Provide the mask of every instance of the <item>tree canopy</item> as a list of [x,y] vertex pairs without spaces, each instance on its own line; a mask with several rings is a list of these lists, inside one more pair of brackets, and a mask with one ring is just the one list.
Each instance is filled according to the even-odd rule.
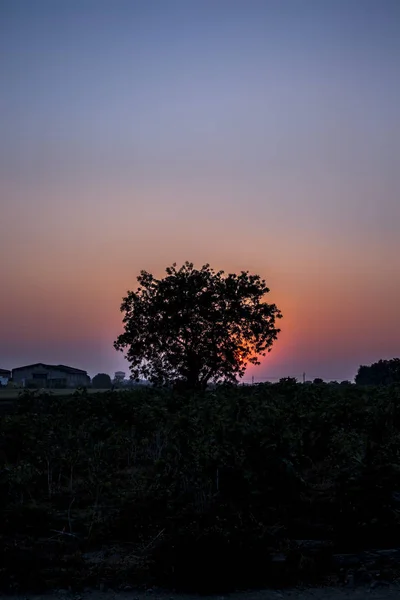
[[100,373],[96,375],[95,375],[92,380],[92,387],[98,389],[109,389],[113,386],[112,385],[111,379],[109,375],[104,373]]
[[193,263],[186,262],[179,270],[175,263],[166,269],[166,276],[160,280],[143,270],[137,278],[139,285],[136,291],[128,291],[121,305],[121,312],[125,313],[123,320],[124,331],[113,344],[115,348],[126,353],[133,379],[145,378],[156,385],[178,385],[191,389],[204,389],[208,382],[235,382],[244,375],[247,365],[259,365],[259,356],[265,356],[270,350],[280,331],[275,325],[282,315],[276,305],[267,303],[262,299],[269,291],[265,281],[258,275],[251,275],[248,271],[225,275],[223,271],[215,272],[208,263],[200,269],[195,269]]
[[400,383],[400,358],[395,358],[388,360],[381,360],[369,366],[361,365],[358,370],[355,380],[356,384],[361,385],[388,385],[394,383]]

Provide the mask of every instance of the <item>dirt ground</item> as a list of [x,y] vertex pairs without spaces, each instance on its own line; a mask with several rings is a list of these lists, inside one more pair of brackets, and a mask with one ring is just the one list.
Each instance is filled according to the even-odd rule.
[[294,588],[287,590],[267,590],[243,592],[223,595],[207,596],[176,594],[167,592],[161,593],[151,589],[146,592],[137,592],[133,590],[118,592],[110,591],[88,590],[80,594],[70,593],[65,590],[60,590],[43,595],[1,596],[2,600],[59,600],[151,600],[198,600],[254,600],[342,600],[355,598],[357,600],[367,599],[374,600],[391,600],[400,599],[400,584],[393,584],[379,583],[378,585],[355,587]]

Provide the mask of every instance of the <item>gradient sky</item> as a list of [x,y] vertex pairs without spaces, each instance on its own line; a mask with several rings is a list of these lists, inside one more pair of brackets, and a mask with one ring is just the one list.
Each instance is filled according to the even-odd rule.
[[89,374],[129,369],[123,357],[111,345],[122,330],[120,304],[126,290],[134,288],[140,268],[162,276],[166,265],[187,260],[232,272],[247,270],[261,274],[271,289],[269,297],[283,312],[281,335],[264,364],[248,373],[258,379],[290,375],[336,379],[353,378],[359,365],[400,354],[400,4],[399,0],[0,0],[0,368],[11,368],[34,362],[62,363],[88,370]]

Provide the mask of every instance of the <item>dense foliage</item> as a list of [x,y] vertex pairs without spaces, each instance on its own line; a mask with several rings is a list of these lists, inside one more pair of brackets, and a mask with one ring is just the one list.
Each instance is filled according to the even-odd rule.
[[0,417],[0,510],[3,518],[0,533],[0,586],[4,589],[59,587],[97,584],[101,581],[124,585],[130,583],[158,584],[180,588],[212,589],[270,582],[277,573],[277,564],[271,557],[280,552],[285,558],[285,582],[290,582],[290,576],[305,576],[316,567],[313,561],[303,561],[295,539],[329,539],[341,553],[372,545],[390,546],[399,541],[400,521],[397,492],[400,488],[400,387],[370,388],[295,384],[290,378],[274,385],[223,386],[212,392],[185,394],[143,388],[130,392],[117,391],[88,395],[83,391],[64,398],[27,392],[21,395],[16,413]]
[[390,385],[394,383],[400,383],[400,358],[394,358],[390,360],[379,360],[378,362],[374,363],[369,366],[363,365],[359,367],[355,380],[358,385]]
[[111,376],[105,373],[98,373],[100,374],[95,375],[92,380],[92,387],[96,389],[111,389],[112,385]]
[[133,378],[137,380],[142,377],[157,385],[174,384],[191,389],[205,389],[208,382],[236,381],[236,377],[242,377],[248,364],[260,364],[258,358],[269,352],[280,330],[275,327],[276,320],[282,317],[276,305],[267,303],[263,300],[269,289],[259,276],[242,271],[240,275],[232,274],[224,275],[223,271],[215,272],[208,264],[197,270],[192,263],[187,262],[179,269],[174,265],[166,269],[166,278],[158,279],[144,270],[138,278],[139,286],[135,293],[129,290],[121,306],[121,312],[125,313],[123,320],[125,332],[119,336],[114,345],[117,350],[126,351]]

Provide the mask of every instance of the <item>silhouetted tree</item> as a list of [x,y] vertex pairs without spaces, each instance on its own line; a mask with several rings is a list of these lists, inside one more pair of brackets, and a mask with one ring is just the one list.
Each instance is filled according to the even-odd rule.
[[314,384],[317,385],[323,384],[324,382],[322,378],[315,378],[313,381]]
[[125,382],[125,373],[120,372],[116,372],[112,382],[112,385],[116,388],[122,388]]
[[278,383],[281,385],[290,386],[297,386],[298,382],[297,378],[287,376],[289,377],[286,377],[280,378]]
[[359,367],[355,380],[356,384],[361,385],[389,385],[392,383],[400,383],[400,358],[394,358],[390,360],[381,360],[369,366],[365,366],[363,365]]
[[143,270],[138,278],[139,286],[136,292],[128,291],[121,305],[121,312],[125,313],[123,320],[125,332],[119,336],[113,346],[120,351],[126,350],[132,376],[135,380],[142,376],[157,385],[174,384],[190,389],[204,389],[208,382],[236,382],[236,377],[242,377],[248,364],[260,364],[258,358],[269,352],[280,330],[275,327],[275,321],[282,316],[275,304],[268,304],[261,300],[269,290],[264,280],[247,272],[225,275],[223,271],[216,272],[207,264],[197,271],[191,263],[187,262],[178,270],[175,263],[166,269],[166,277],[160,280]]
[[96,375],[95,375],[92,380],[92,387],[98,389],[111,389],[112,385],[111,379],[109,375],[104,373],[100,373]]

